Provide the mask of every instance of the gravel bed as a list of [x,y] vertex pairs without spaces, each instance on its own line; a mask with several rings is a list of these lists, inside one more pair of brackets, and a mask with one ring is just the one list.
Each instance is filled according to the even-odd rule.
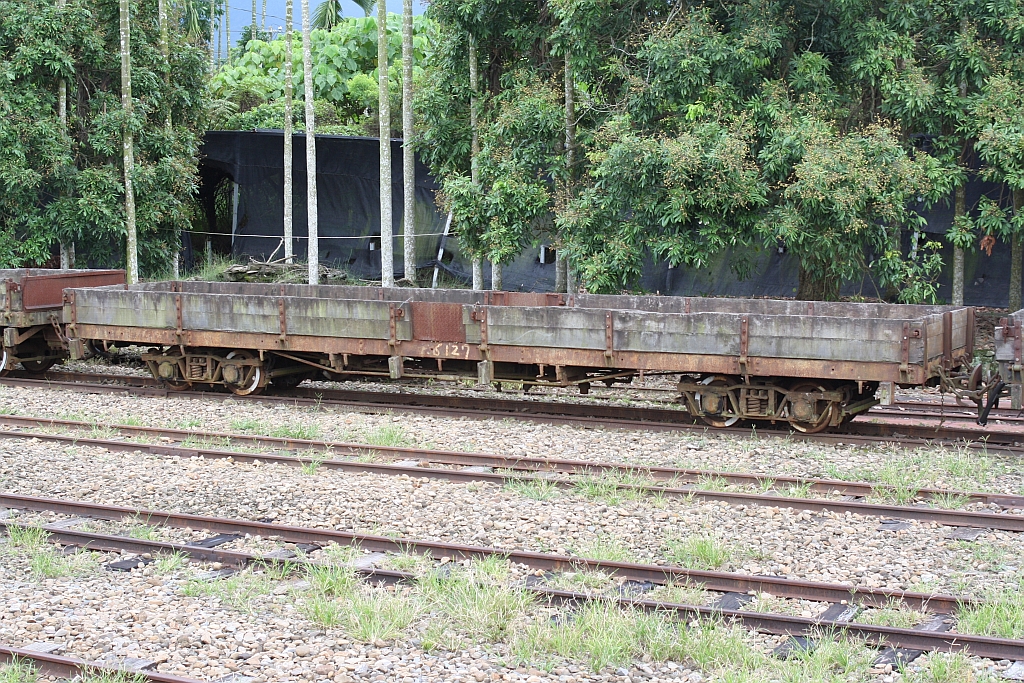
[[613,490],[597,489],[589,498],[573,492],[541,492],[547,499],[529,497],[537,492],[474,482],[466,484],[401,476],[344,473],[321,469],[312,474],[281,465],[258,465],[114,452],[92,447],[60,447],[28,440],[0,443],[0,481],[7,490],[24,494],[71,498],[118,505],[252,519],[420,539],[658,563],[709,564],[729,570],[896,589],[917,589],[956,593],[1009,588],[1019,581],[1019,540],[1016,534],[988,531],[972,543],[946,539],[951,530],[931,523],[908,522],[895,531],[880,528],[879,518],[799,511],[784,507],[752,507],[665,498],[623,498]]
[[[0,611],[0,641],[18,647],[41,643],[60,644],[60,653],[117,667],[129,658],[151,661],[158,671],[207,680],[229,680],[232,675],[248,676],[255,681],[410,681],[514,681],[571,683],[589,681],[681,681],[696,682],[723,680],[716,666],[699,669],[694,664],[647,656],[626,666],[589,667],[581,662],[546,656],[541,666],[515,665],[510,643],[461,643],[462,647],[446,650],[441,646],[423,648],[438,613],[427,608],[399,637],[362,643],[341,628],[325,627],[310,620],[308,607],[316,593],[308,580],[249,569],[226,578],[208,578],[220,565],[191,564],[164,557],[146,567],[126,572],[104,571],[102,564],[123,558],[114,553],[81,552],[64,558],[70,568],[41,575],[36,559],[41,555],[60,556],[48,547],[41,551],[0,546],[4,604]],[[870,667],[873,652],[854,643],[841,651],[859,661],[845,680],[887,683],[905,679],[890,666]],[[785,639],[721,627],[709,631],[764,657]],[[760,595],[747,607],[752,610],[808,614],[814,603],[778,600]],[[958,663],[981,680],[988,680],[1010,664],[963,656]],[[906,671],[912,681],[930,674],[932,658],[943,662],[944,655],[932,655],[916,661]],[[565,611],[538,605],[522,616],[534,620],[570,617]],[[768,659],[770,665],[809,675],[785,680],[819,680],[809,670]],[[401,600],[414,590],[398,588],[386,600]],[[54,515],[21,515],[21,521],[53,519]]]
[[[877,518],[799,512],[783,507],[750,509],[678,499],[633,499],[599,491],[589,497],[565,492],[543,500],[549,493],[401,477],[345,474],[322,469],[308,474],[297,468],[120,453],[26,441],[0,441],[0,485],[10,492],[250,519],[267,518],[284,523],[510,548],[567,552],[652,562],[719,562],[722,569],[896,588],[976,593],[1018,586],[1019,538],[1014,534],[988,532],[973,543],[945,539],[949,529],[914,522],[896,532],[879,530]],[[793,451],[794,442],[764,439],[743,440],[681,434],[600,431],[499,421],[477,421],[364,414],[220,401],[186,402],[1,388],[0,409],[24,414],[231,431],[255,431],[340,440],[371,440],[507,453],[673,464],[681,451],[687,460],[704,459],[722,470],[724,461],[756,467],[807,466],[821,461]],[[705,680],[716,672],[687,670],[687,663],[638,662],[642,667],[589,674],[583,662],[563,662],[551,671],[503,668],[509,653],[497,645],[425,653],[414,638],[404,636],[394,643],[357,644],[340,632],[314,628],[290,601],[267,598],[275,616],[229,609],[208,598],[174,594],[168,611],[153,617],[150,638],[183,629],[184,603],[195,607],[193,624],[209,629],[236,622],[235,633],[271,633],[277,618],[286,621],[275,638],[309,645],[310,662],[283,647],[281,660],[265,655],[253,661],[254,673],[268,680],[378,679],[383,680],[530,680]],[[103,600],[103,609],[124,614],[123,600],[143,611],[163,606],[138,606],[152,576],[115,574],[36,581],[25,579],[25,558],[12,558],[1,579],[6,603],[22,593],[52,615],[53,637],[77,611],[52,606],[83,592],[115,593]],[[202,667],[232,671],[228,656],[201,649],[179,660],[194,675],[217,678]],[[865,449],[812,446],[832,461],[873,465],[883,454]],[[12,630],[1,620],[0,638],[17,646],[42,637],[37,630]],[[767,652],[779,639],[746,635],[753,651]],[[901,677],[881,669],[850,680],[892,681]],[[1006,664],[970,660],[975,672],[987,676]],[[990,478],[1011,488],[1019,483],[1019,471]],[[785,604],[777,607],[808,612],[809,605]],[[322,663],[314,663],[320,650],[331,650]],[[110,589],[87,582],[116,583]],[[85,637],[103,638],[92,628]],[[399,665],[409,674],[399,678]]]
[[513,456],[548,457],[744,472],[882,482],[907,490],[930,487],[1024,495],[1024,461],[1011,456],[979,453],[965,448],[925,448],[908,451],[895,445],[865,446],[814,443],[777,437],[733,437],[707,432],[649,432],[641,430],[606,430],[560,425],[550,425],[512,420],[470,420],[417,415],[367,414],[324,405],[320,410],[276,404],[243,403],[230,398],[183,402],[171,399],[80,394],[69,391],[0,387],[0,410],[17,414],[214,431],[237,432],[387,445],[403,445],[456,451],[498,453]]

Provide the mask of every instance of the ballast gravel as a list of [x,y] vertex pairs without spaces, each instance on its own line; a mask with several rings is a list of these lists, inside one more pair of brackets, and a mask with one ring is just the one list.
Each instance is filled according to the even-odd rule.
[[[1019,537],[990,531],[971,543],[946,539],[950,529],[916,521],[896,532],[880,529],[879,518],[801,512],[784,507],[750,508],[675,499],[611,500],[564,493],[543,501],[497,486],[319,470],[310,474],[296,468],[127,453],[28,441],[0,441],[0,487],[15,493],[227,517],[264,518],[282,523],[431,540],[676,564],[689,537],[710,537],[725,554],[720,569],[889,588],[977,594],[1019,586]],[[388,440],[432,448],[819,476],[834,468],[856,471],[885,468],[887,458],[922,457],[862,448],[824,446],[770,438],[728,439],[707,435],[590,430],[527,423],[351,413],[326,406],[320,410],[226,400],[180,401],[0,387],[0,409],[21,414],[235,432],[280,433],[332,440]],[[162,635],[200,625],[225,625],[207,646],[253,632],[284,641],[280,657],[259,658],[261,680],[661,680],[704,680],[704,674],[677,663],[672,671],[601,673],[594,679],[578,668],[552,677],[540,670],[503,669],[492,651],[426,654],[408,642],[394,648],[345,642],[295,622],[275,627],[233,610],[214,611],[197,598],[169,597],[143,573],[33,582],[19,578],[16,563],[2,581],[5,602],[25,594],[18,604],[32,606],[31,620],[5,613],[1,638],[17,646],[40,638],[82,636],[82,656],[125,655],[137,635],[168,656],[162,667],[211,679],[232,673],[232,655],[202,647],[173,660],[174,642]],[[981,468],[933,473],[930,485],[954,487],[966,477],[990,490],[1019,494],[1023,478],[1018,465],[988,455]],[[80,622],[75,635],[61,618],[90,614],[60,602],[85,593],[101,595],[104,616]],[[98,647],[99,632],[108,635],[119,613],[143,612],[153,620],[122,619],[117,635]],[[296,632],[299,636],[309,661],[286,646]],[[961,453],[936,451],[927,458],[964,458]],[[993,672],[996,664],[974,661],[980,672]],[[100,610],[96,597],[86,606],[83,596],[81,610]],[[899,675],[882,671],[878,681],[899,680]],[[153,612],[169,605],[175,615]]]

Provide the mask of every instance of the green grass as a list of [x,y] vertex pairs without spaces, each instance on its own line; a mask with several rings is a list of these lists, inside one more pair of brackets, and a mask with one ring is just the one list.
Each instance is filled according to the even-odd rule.
[[56,578],[70,576],[82,576],[95,572],[100,566],[96,557],[91,551],[82,551],[69,555],[64,556],[49,547],[34,552],[30,559],[31,573],[38,578]]
[[371,446],[394,447],[410,446],[414,445],[414,440],[407,435],[405,428],[397,424],[383,424],[373,428],[361,431],[358,438],[360,442]]
[[731,559],[732,554],[728,547],[721,541],[711,536],[690,536],[684,539],[670,539],[666,541],[668,559],[673,563],[686,568],[705,570],[717,569],[727,564]]
[[49,534],[43,528],[36,526],[25,526],[11,525],[7,527],[8,546],[14,548],[30,553],[46,548],[48,545]]
[[702,475],[695,484],[697,490],[706,491],[713,491],[722,492],[728,490],[730,486],[729,482],[721,476],[713,475]]
[[794,484],[779,490],[780,494],[785,497],[804,499],[811,498],[811,492],[812,484],[809,482],[801,484]]
[[89,669],[76,679],[79,683],[145,683],[146,679],[144,675],[125,671],[112,671],[96,669]]
[[506,481],[504,488],[509,491],[530,499],[537,500],[550,500],[560,495],[560,488],[552,481],[542,479],[529,481],[513,478]]
[[588,592],[602,591],[611,588],[614,584],[613,579],[608,575],[598,571],[583,570],[578,572],[565,572],[557,574],[547,582],[551,587],[566,590]]
[[702,605],[707,603],[709,596],[701,584],[687,585],[666,584],[658,587],[645,595],[646,599],[660,602],[693,605]]
[[[201,428],[203,424],[202,421],[197,418],[184,418],[170,422],[172,428],[186,430]],[[235,425],[233,421],[231,425]]]
[[945,509],[957,509],[962,508],[969,504],[970,500],[969,496],[950,492],[930,496],[927,501],[930,507]]
[[991,591],[984,595],[983,599],[974,604],[961,606],[958,613],[957,628],[961,632],[973,634],[1018,639],[1024,638],[1024,579],[1017,587],[1001,591]]
[[160,556],[155,565],[155,570],[157,574],[170,574],[183,569],[188,566],[190,561],[188,556],[181,552],[176,552],[172,554]]
[[908,667],[904,674],[903,682],[908,683],[962,683],[975,680],[973,669],[970,661],[964,653],[936,653],[928,654],[914,662],[914,667]]
[[129,529],[128,534],[131,538],[153,541],[158,540],[160,535],[158,527],[142,524],[140,525],[134,525]]
[[434,566],[434,563],[431,558],[411,552],[406,552],[389,555],[387,561],[389,566],[397,571],[416,573],[421,573]]
[[257,601],[271,592],[273,586],[270,577],[249,569],[224,578],[208,580],[196,579],[189,580],[182,589],[184,595],[190,597],[200,597],[204,596],[218,599],[222,605],[240,610],[249,613],[253,612]]
[[970,542],[966,541],[958,541],[950,545],[952,549],[968,552],[969,556],[966,561],[970,568],[985,566],[986,571],[999,571],[1012,554],[1007,549],[985,541]]
[[897,599],[892,599],[882,607],[871,609],[863,613],[858,617],[857,621],[869,624],[907,629],[912,628],[923,621],[927,615],[920,611],[911,609]]
[[623,501],[634,498],[632,492],[621,489],[616,478],[606,475],[583,475],[573,480],[573,493],[589,500],[599,501],[609,505],[617,505]]
[[500,558],[490,557],[472,563],[467,567],[456,567],[446,574],[439,571],[432,572],[418,581],[418,591],[424,603],[424,609],[444,621],[445,630],[451,630],[473,642],[503,642],[512,635],[515,623],[534,605],[535,597],[521,588],[508,585],[508,563]]
[[302,462],[301,472],[306,475],[315,475],[319,470],[323,463],[329,459],[328,453],[317,453],[310,460]]
[[237,432],[250,433],[260,433],[265,428],[262,422],[258,420],[250,418],[244,418],[242,419],[232,420],[230,424],[232,429]]
[[39,674],[31,663],[15,657],[12,661],[6,664],[0,665],[0,683],[34,683],[39,679]]
[[615,538],[607,535],[602,535],[572,549],[573,554],[586,559],[614,562],[635,562],[636,558],[632,550],[625,546],[622,542]]
[[273,437],[280,438],[308,440],[319,440],[322,436],[323,432],[321,427],[316,424],[293,424],[271,429],[269,435]]

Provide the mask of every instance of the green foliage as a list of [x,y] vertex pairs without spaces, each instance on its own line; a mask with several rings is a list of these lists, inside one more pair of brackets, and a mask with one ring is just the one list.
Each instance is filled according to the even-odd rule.
[[[342,134],[366,134],[376,127],[375,119],[367,115],[378,108],[377,63],[377,30],[375,17],[340,19],[330,30],[318,29],[311,32],[312,69],[315,99],[315,113],[318,132]],[[285,40],[281,37],[275,40],[246,40],[244,47],[234,51],[231,63],[220,68],[211,80],[211,90],[219,100],[230,103],[214,122],[223,129],[283,128]],[[389,79],[393,111],[401,112],[401,14],[388,14]],[[301,99],[304,92],[301,36],[295,35],[291,57],[295,97]],[[414,53],[417,64],[422,62],[428,44],[424,35],[428,20],[419,15],[414,21]],[[298,131],[304,128],[303,106],[299,103],[294,109],[294,124]],[[415,70],[414,79],[419,78],[419,70]]]
[[[1019,53],[1022,13],[1015,3],[927,1],[810,5],[795,3],[618,3],[608,0],[556,0],[543,11],[519,0],[500,0],[485,6],[469,0],[437,0],[428,13],[437,22],[417,103],[423,124],[417,147],[440,179],[464,247],[473,254],[507,261],[536,233],[552,231],[588,291],[615,292],[635,287],[648,257],[663,259],[674,265],[701,267],[723,250],[740,244],[786,249],[800,262],[802,298],[835,298],[842,283],[872,271],[905,301],[933,301],[940,256],[929,244],[910,260],[898,250],[902,230],[919,226],[922,219],[911,206],[931,206],[968,180],[970,146],[975,139],[988,176],[1014,184],[1024,180]],[[477,41],[481,72],[479,184],[469,182],[468,47],[470,34]],[[572,168],[566,165],[564,85],[567,58],[573,74],[575,143]],[[978,217],[965,216],[950,232],[950,242],[972,249]]]
[[[55,240],[75,241],[80,259],[98,265],[123,265],[124,218],[123,214],[122,129],[128,124],[135,138],[135,185],[139,241],[139,258],[143,274],[165,270],[177,232],[190,224],[190,198],[197,185],[196,160],[200,132],[206,126],[206,56],[176,31],[171,33],[169,64],[160,53],[156,3],[132,3],[132,53],[134,118],[125,122],[120,103],[120,71],[117,0],[71,0],[61,9],[48,0],[0,0],[0,217],[0,267],[36,266],[48,260]],[[61,78],[68,84],[68,129],[64,131],[57,113],[57,86]],[[172,112],[173,129],[165,129],[166,112]],[[169,88],[163,79],[169,73]]]

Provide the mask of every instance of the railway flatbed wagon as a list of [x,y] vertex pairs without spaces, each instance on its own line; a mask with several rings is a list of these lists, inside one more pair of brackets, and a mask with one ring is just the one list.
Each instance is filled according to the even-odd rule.
[[0,374],[7,372],[14,365],[20,363],[26,371],[41,373],[68,355],[64,331],[63,289],[70,287],[87,287],[123,284],[125,280],[124,270],[48,269],[0,269],[0,314],[3,324],[3,346],[0,355]]
[[315,376],[343,379],[366,377],[476,378],[480,383],[513,382],[534,385],[578,386],[585,393],[593,382],[626,383],[643,374],[676,375],[680,399],[691,414],[714,426],[728,426],[742,419],[786,422],[805,432],[837,425],[874,405],[879,387],[935,384],[968,364],[973,352],[973,308],[699,298],[580,295],[235,283],[167,282],[133,286],[67,290],[65,316],[70,322],[73,354],[84,352],[85,339],[152,347],[143,357],[154,375],[172,388],[218,383],[239,394],[258,392],[269,384],[288,387]]

